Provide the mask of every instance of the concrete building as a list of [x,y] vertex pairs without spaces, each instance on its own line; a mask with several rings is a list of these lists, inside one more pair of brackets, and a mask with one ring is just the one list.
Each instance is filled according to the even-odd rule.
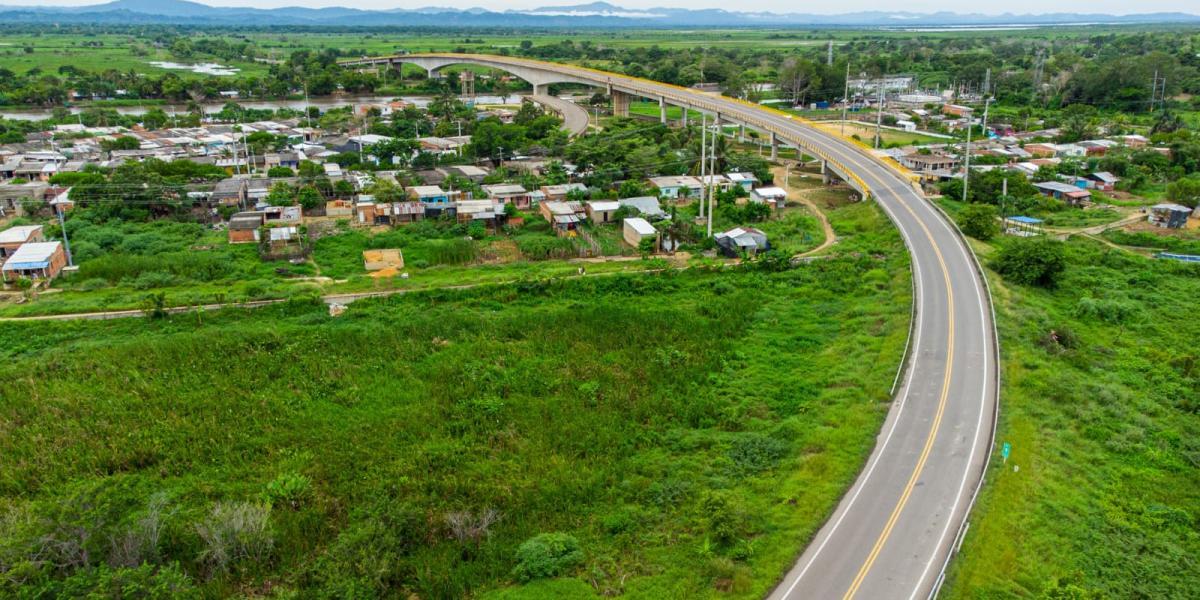
[[598,224],[611,222],[615,213],[620,207],[619,201],[605,201],[590,201],[586,203],[586,210],[588,217],[592,223]]
[[644,239],[657,239],[658,232],[649,222],[642,218],[638,217],[631,217],[623,219],[623,238],[626,243],[637,248]]
[[38,281],[46,281],[51,280],[59,274],[66,265],[66,256],[62,243],[57,241],[48,242],[33,242],[22,244],[15,252],[11,254],[0,269],[5,281],[11,282],[23,277]]
[[697,178],[690,176],[660,176],[647,178],[649,185],[658,190],[660,197],[669,198],[688,198],[699,197],[703,186]]
[[34,243],[46,241],[43,234],[43,227],[40,225],[25,225],[12,227],[0,232],[0,263],[6,261],[9,256],[16,252],[19,247],[27,243]]

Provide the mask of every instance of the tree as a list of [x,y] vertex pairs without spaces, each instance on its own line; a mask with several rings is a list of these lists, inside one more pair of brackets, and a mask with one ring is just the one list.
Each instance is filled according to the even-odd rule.
[[295,176],[295,172],[291,168],[283,166],[275,166],[268,169],[268,177],[273,178],[283,178]]
[[819,85],[820,80],[815,66],[811,61],[798,57],[790,57],[785,59],[779,70],[778,79],[778,88],[790,98],[793,105],[803,103],[809,90]]
[[1167,185],[1166,191],[1166,195],[1168,199],[1174,202],[1194,208],[1200,203],[1200,175],[1195,175],[1180,179]]
[[1063,242],[1044,237],[1009,239],[1001,248],[992,266],[1004,277],[1016,283],[1051,288],[1055,286],[1066,265],[1065,246]]
[[140,142],[136,137],[130,136],[119,136],[112,139],[106,139],[101,141],[101,148],[106,151],[121,150],[135,150],[140,148]]
[[355,188],[353,184],[348,181],[343,179],[344,180],[339,180],[334,183],[334,193],[340,197],[351,197],[355,192]]
[[323,204],[324,199],[320,192],[313,186],[305,186],[298,191],[297,195],[297,199],[304,210],[312,210]]
[[983,241],[988,241],[998,234],[1000,230],[997,220],[997,212],[995,207],[989,204],[981,204],[977,203],[966,206],[960,213],[959,224],[965,234]]
[[419,148],[419,144],[413,139],[392,138],[369,146],[365,149],[368,153],[377,158],[381,165],[406,164],[414,152]]
[[271,206],[290,206],[295,204],[296,198],[296,194],[292,186],[284,182],[276,182],[269,190],[266,200]]
[[324,174],[323,168],[321,165],[309,160],[303,160],[299,163],[298,168],[300,177],[306,180],[312,180],[317,178]]

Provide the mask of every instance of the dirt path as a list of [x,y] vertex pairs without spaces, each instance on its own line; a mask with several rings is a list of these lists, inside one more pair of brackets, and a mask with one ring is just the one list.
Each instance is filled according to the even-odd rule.
[[[821,252],[827,249],[837,242],[837,237],[826,215],[807,195],[813,189],[821,189],[817,188],[804,189],[789,185],[787,190],[794,194],[797,200],[806,206],[820,222],[824,235],[824,241],[819,246],[798,255],[793,258],[804,258]],[[785,177],[785,171],[794,164],[790,163],[772,168],[776,183],[780,184],[786,179],[790,182],[790,178]]]

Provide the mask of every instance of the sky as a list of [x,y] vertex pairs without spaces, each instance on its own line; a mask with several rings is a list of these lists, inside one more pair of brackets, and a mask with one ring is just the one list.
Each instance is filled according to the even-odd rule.
[[[736,11],[765,11],[781,13],[837,14],[846,12],[903,10],[909,12],[966,12],[992,14],[1007,13],[1038,13],[1061,12],[1120,14],[1162,12],[1200,13],[1196,0],[1144,0],[1134,3],[1124,0],[1010,0],[1003,3],[990,3],[987,7],[965,4],[960,0],[909,0],[901,4],[879,0],[841,0],[835,3],[820,3],[802,4],[785,0],[742,0],[732,7],[727,0],[608,0],[612,4],[629,8],[667,7],[696,9],[703,8],[720,8]],[[592,0],[288,0],[207,0],[202,3],[217,6],[250,6],[262,8],[275,8],[287,6],[305,6],[310,7],[339,6],[365,9],[417,8],[429,6],[441,6],[461,9],[479,7],[497,11],[527,9],[545,6],[562,6],[588,3]],[[27,5],[77,6],[103,3],[96,0],[0,0],[0,6]]]

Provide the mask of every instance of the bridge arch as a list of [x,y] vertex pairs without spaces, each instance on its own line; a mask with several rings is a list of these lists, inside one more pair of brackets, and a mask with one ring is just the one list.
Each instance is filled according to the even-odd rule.
[[604,88],[604,83],[591,79],[574,76],[532,66],[519,65],[468,55],[458,56],[410,56],[402,55],[387,59],[390,65],[411,64],[425,69],[431,78],[439,71],[448,66],[461,64],[466,65],[482,66],[508,73],[525,81],[532,85],[537,93],[544,93],[548,85],[556,83],[571,83]]

